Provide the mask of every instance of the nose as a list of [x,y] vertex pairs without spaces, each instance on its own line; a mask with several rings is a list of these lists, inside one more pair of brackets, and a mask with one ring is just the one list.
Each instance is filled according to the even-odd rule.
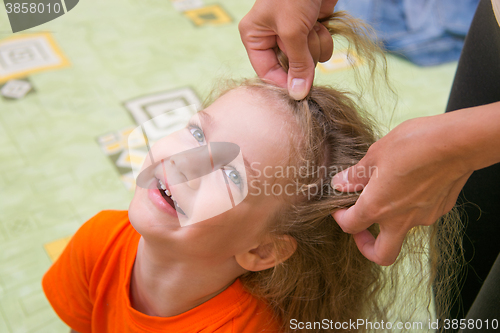
[[170,157],[169,162],[170,166],[183,175],[183,182],[187,182],[187,185],[195,189],[199,187],[201,181],[200,177],[208,174],[218,169],[234,160],[239,155],[239,148],[236,144],[223,142],[212,142],[207,145],[191,149],[174,155]]
[[195,148],[171,156],[168,162],[170,169],[179,175],[173,183],[178,183],[185,182],[191,189],[198,189],[200,185],[200,177],[209,174],[212,170],[212,165],[209,152],[207,145]]
[[185,182],[191,189],[196,190],[198,189],[201,183],[201,176],[203,175],[198,176],[198,174],[203,174],[202,170],[197,170],[193,169],[193,165],[196,165],[196,162],[202,162],[198,164],[203,166],[203,158],[198,157],[192,158],[189,156],[176,156],[170,158],[168,162],[172,168],[184,176]]

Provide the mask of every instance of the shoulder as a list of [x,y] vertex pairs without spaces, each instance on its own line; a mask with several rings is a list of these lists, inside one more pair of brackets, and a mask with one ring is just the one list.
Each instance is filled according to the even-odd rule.
[[103,255],[109,248],[118,243],[124,238],[128,238],[127,233],[131,238],[136,233],[129,221],[128,216],[128,211],[106,210],[100,212],[83,224],[74,235],[68,246],[72,246],[75,251],[84,254],[85,257],[94,261]]
[[233,323],[233,332],[255,332],[278,333],[282,332],[280,329],[279,321],[277,317],[266,301],[257,299],[251,295],[247,305],[242,307],[242,310],[239,315],[234,318]]
[[55,264],[65,265],[67,268],[77,266],[84,271],[88,279],[94,268],[97,261],[104,256],[108,250],[118,243],[117,241],[123,238],[128,233],[133,236],[135,232],[128,219],[128,211],[105,210],[100,212],[83,224],[76,232]]
[[98,237],[107,235],[111,232],[115,232],[124,228],[129,223],[128,218],[128,211],[106,210],[100,212],[83,224],[79,229],[75,235],[79,235],[81,237],[97,236]]
[[81,332],[90,331],[94,299],[92,292],[91,279],[97,263],[104,257],[116,238],[128,233],[134,237],[134,231],[128,220],[128,215],[126,211],[102,211],[83,224],[73,236],[64,250],[57,260],[44,275],[42,282],[43,289],[49,301],[56,312],[69,326]]
[[255,333],[259,332],[266,333],[279,333],[281,332],[278,318],[265,300],[260,300],[247,292],[239,279],[224,292],[220,293],[228,300],[232,298],[234,308],[224,320],[228,321],[215,332],[248,333]]

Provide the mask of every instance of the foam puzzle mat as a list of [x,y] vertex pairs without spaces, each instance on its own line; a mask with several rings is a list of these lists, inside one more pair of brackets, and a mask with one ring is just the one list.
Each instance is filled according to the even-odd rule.
[[[41,277],[62,251],[72,235],[86,221],[102,209],[127,209],[135,186],[132,170],[139,166],[147,150],[139,145],[131,147],[127,136],[137,125],[163,112],[190,105],[199,107],[217,81],[229,78],[255,77],[240,39],[237,24],[253,5],[253,0],[105,0],[85,0],[65,15],[47,23],[12,35],[6,13],[0,9],[0,333],[40,332],[66,333],[70,330],[54,313],[44,296],[41,287]],[[419,68],[401,59],[389,56],[390,75],[398,95],[398,106],[388,105],[384,111],[373,111],[377,119],[388,128],[410,118],[443,113],[457,63],[427,68]],[[354,58],[348,58],[342,49],[336,50],[332,60],[318,66],[316,83],[347,87],[353,83],[351,65],[364,66]],[[171,130],[173,122],[156,124],[158,133]]]
[[67,59],[63,54],[55,42],[51,34],[47,33],[39,33],[37,34],[18,34],[0,41],[0,82],[4,82],[10,79],[22,77],[41,71],[54,69],[70,65]]

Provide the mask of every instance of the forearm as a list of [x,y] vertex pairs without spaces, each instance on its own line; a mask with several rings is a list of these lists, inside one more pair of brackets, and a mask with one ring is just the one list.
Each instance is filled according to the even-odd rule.
[[491,165],[500,162],[500,102],[490,104],[466,109],[459,110],[442,115],[448,118],[443,120],[449,123],[443,134],[448,138],[444,141],[454,146],[450,147],[454,154],[460,158],[464,164],[471,172]]

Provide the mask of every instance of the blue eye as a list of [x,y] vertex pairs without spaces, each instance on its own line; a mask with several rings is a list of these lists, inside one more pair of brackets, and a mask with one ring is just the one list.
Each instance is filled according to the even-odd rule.
[[201,129],[197,128],[191,128],[190,131],[193,136],[200,144],[204,143],[205,139],[205,137]]
[[239,173],[235,170],[228,169],[224,169],[224,173],[225,172],[227,177],[235,184],[238,185],[241,183],[241,177]]

